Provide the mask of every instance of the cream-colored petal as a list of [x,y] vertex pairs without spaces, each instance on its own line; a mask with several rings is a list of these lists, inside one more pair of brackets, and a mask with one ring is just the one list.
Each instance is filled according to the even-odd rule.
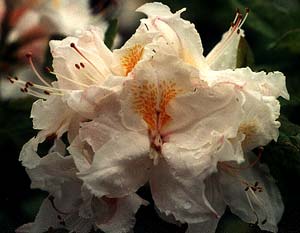
[[198,68],[205,69],[207,68],[206,62],[204,61],[202,43],[200,37],[193,24],[188,21],[181,18],[180,15],[185,9],[183,9],[175,13],[176,14],[171,13],[169,7],[166,6],[160,3],[147,3],[136,10],[144,13],[148,15],[148,20],[143,20],[142,23],[147,25],[148,30],[153,31],[158,31],[165,39],[168,44],[173,47],[179,57],[181,57],[185,62],[194,66]]
[[[231,33],[231,29],[224,33],[221,40],[209,53],[206,58],[206,61],[210,63],[209,64],[211,69],[216,70],[235,69],[237,65],[238,53],[238,49],[241,38],[244,37],[244,33],[241,29],[239,34],[234,34],[230,40],[228,38]],[[208,60],[209,57],[209,61]]]
[[201,77],[211,84],[223,82],[230,82],[241,86],[242,89],[246,91],[251,92],[255,95],[260,97],[260,95],[267,96],[274,96],[276,99],[280,96],[286,99],[289,99],[289,95],[286,88],[286,83],[284,74],[278,71],[267,73],[263,71],[259,72],[254,72],[248,67],[246,68],[241,68],[233,70],[213,71],[207,72]]
[[[198,144],[203,145],[210,142],[212,132],[215,131],[223,135],[225,139],[236,137],[241,120],[243,116],[243,112],[242,108],[243,98],[238,90],[231,84],[223,84],[210,87],[206,85],[198,86],[195,91],[175,98],[170,104],[167,111],[172,118],[170,125],[165,129],[165,133],[170,135],[169,140],[172,141],[182,142],[182,146],[189,148],[197,148]],[[190,140],[184,140],[187,136]]]
[[[224,199],[226,203],[230,207],[231,211],[245,221],[251,223],[258,223],[258,225],[261,229],[273,232],[277,232],[277,225],[283,213],[283,209],[284,209],[280,193],[276,185],[274,180],[270,175],[269,170],[266,165],[258,164],[250,169],[243,169],[239,171],[238,176],[233,176],[232,173],[227,173],[221,170],[218,176],[220,184],[224,194]],[[253,162],[257,157],[250,154],[248,154],[248,159]],[[252,186],[257,187],[255,188],[249,187],[245,182]],[[259,188],[263,188],[261,192],[259,192]],[[257,181],[257,186],[254,185]],[[248,166],[245,164],[241,166]]]
[[[111,73],[110,66],[112,62],[112,53],[104,44],[103,40],[99,36],[99,31],[94,28],[85,31],[77,37],[68,37],[61,41],[50,41],[50,46],[53,59],[53,64],[54,72],[57,73],[58,83],[60,88],[71,89],[81,89],[85,87],[84,85],[101,84]],[[76,49],[70,45],[73,43],[75,45]],[[70,82],[68,79],[74,80]]]
[[109,197],[120,197],[135,192],[140,187],[147,182],[152,162],[148,156],[149,150],[149,143],[148,138],[144,135],[132,132],[125,132],[118,135],[115,135],[97,151],[96,150],[91,168],[86,171],[79,173],[79,177],[83,180],[85,185],[95,196],[100,197],[105,195]]
[[[104,205],[99,206],[95,206],[97,209],[96,211],[94,207],[94,212],[96,216],[96,225],[103,231],[109,233],[120,233],[129,232],[133,229],[135,222],[135,215],[141,205],[145,205],[147,203],[136,194],[132,194],[118,199],[113,199],[105,198],[106,206],[114,212],[109,215],[111,216],[103,215],[103,211]],[[100,211],[99,215],[97,215],[97,210]]]

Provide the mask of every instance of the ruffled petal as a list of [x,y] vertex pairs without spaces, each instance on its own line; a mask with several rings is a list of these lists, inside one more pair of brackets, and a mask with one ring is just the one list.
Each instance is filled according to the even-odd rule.
[[204,180],[212,173],[216,171],[216,166],[215,155],[218,150],[218,139],[216,138],[214,143],[198,149],[199,150],[188,150],[180,148],[176,145],[171,143],[164,143],[161,157],[158,162],[158,165],[154,166],[153,171],[151,174],[150,183],[152,195],[156,205],[160,211],[169,214],[173,214],[176,219],[183,222],[193,223],[197,223],[209,220],[211,218],[220,216],[213,208],[207,199],[205,192],[205,187]]
[[[53,67],[58,79],[58,84],[60,88],[69,89],[82,89],[88,85],[97,84],[101,84],[111,73],[110,66],[112,62],[112,53],[104,44],[103,40],[99,36],[100,34],[96,28],[91,28],[90,30],[86,30],[78,37],[68,37],[61,41],[50,41],[50,46],[53,59]],[[75,47],[70,47],[72,43]]]
[[245,135],[245,138],[243,142],[243,147],[244,151],[249,151],[259,146],[264,146],[272,140],[276,141],[279,135],[279,131],[280,123],[277,119],[280,114],[280,106],[279,101],[272,97],[261,97],[261,99],[258,99],[252,96],[247,93],[245,93],[246,100],[244,105],[244,109],[245,113],[243,120],[239,128],[239,132]]
[[118,135],[114,135],[111,140],[104,144],[95,154],[91,168],[86,171],[79,173],[79,177],[84,181],[84,183],[91,193],[98,197],[106,196],[111,197],[120,197],[135,192],[140,187],[147,182],[152,162],[148,155],[149,151],[149,142],[147,136],[136,133],[129,132],[125,132]]
[[71,121],[73,117],[74,113],[62,100],[60,97],[55,96],[51,96],[45,100],[40,99],[35,102],[32,107],[31,113],[31,117],[33,120],[33,129],[44,130],[43,134],[48,134],[47,136],[55,133],[59,137],[65,132],[66,132]]
[[280,96],[286,99],[289,99],[289,95],[286,88],[286,79],[283,73],[277,71],[273,72],[267,73],[263,71],[259,72],[254,72],[248,67],[246,68],[241,68],[233,70],[211,71],[207,72],[202,76],[205,80],[211,84],[222,82],[229,82],[234,83],[241,86],[242,89],[251,93],[255,96],[274,96],[276,99]]
[[147,25],[147,30],[151,32],[152,31],[158,31],[165,39],[168,45],[172,46],[176,54],[182,58],[185,62],[199,68],[203,69],[207,67],[207,66],[204,60],[203,53],[202,43],[199,35],[195,28],[194,24],[181,18],[180,15],[185,9],[180,10],[174,14],[170,11],[169,7],[160,3],[155,2],[153,3],[147,3],[137,9],[137,11],[145,13],[149,18],[142,20],[142,24]]
[[[96,224],[99,228],[105,232],[110,233],[126,233],[130,231],[133,227],[135,223],[135,214],[138,210],[141,205],[146,205],[147,203],[136,194],[131,194],[131,195],[121,198],[116,199],[102,198],[101,201],[98,199],[101,203],[100,205],[94,205],[93,207],[95,215],[96,220]],[[105,214],[103,214],[103,210],[105,209],[105,205],[108,209]]]
[[[211,133],[215,131],[223,135],[225,139],[236,137],[241,120],[243,117],[243,111],[242,106],[244,99],[238,90],[232,84],[225,85],[225,84],[208,87],[206,84],[196,87],[195,92],[180,96],[174,99],[169,105],[167,111],[172,118],[170,125],[165,129],[166,135],[170,134],[169,141],[183,142],[180,144],[186,148],[196,148],[207,143],[211,140]],[[189,137],[189,141],[185,139]]]
[[[273,179],[270,175],[268,168],[264,164],[259,164],[254,167],[246,169],[241,169],[234,177],[231,172],[229,173],[222,169],[219,174],[218,177],[224,196],[225,203],[230,207],[231,211],[245,221],[251,223],[257,223],[261,229],[273,232],[277,232],[277,224],[281,218],[284,209],[280,193]],[[257,158],[249,153],[249,159],[254,160]]]

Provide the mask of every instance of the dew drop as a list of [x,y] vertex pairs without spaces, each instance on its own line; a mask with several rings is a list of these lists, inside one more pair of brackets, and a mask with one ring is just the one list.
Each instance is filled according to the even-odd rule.
[[186,202],[183,207],[185,207],[183,208],[187,210],[190,209],[192,207],[191,203],[187,202]]

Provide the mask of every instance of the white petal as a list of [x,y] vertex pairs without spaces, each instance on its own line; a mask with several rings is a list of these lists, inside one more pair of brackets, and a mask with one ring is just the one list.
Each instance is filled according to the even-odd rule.
[[20,153],[19,160],[20,161],[21,161],[23,166],[30,169],[34,168],[39,165],[40,161],[40,157],[37,153],[38,144],[40,143],[39,138],[32,137],[28,142],[24,144]]
[[[220,216],[222,216],[225,211],[226,207],[226,205],[222,197],[222,190],[221,190],[217,180],[215,174],[205,180],[206,190],[205,188],[205,193],[207,198],[219,215]],[[213,217],[208,220],[208,221],[191,224],[188,224],[188,228],[187,233],[215,233],[220,218]]]
[[34,168],[30,169],[26,169],[27,172],[31,180],[31,188],[38,188],[49,192],[53,192],[59,190],[64,183],[68,181],[75,181],[79,182],[75,175],[77,171],[72,158],[70,156],[66,157],[62,157],[59,153],[52,153],[42,158],[41,157],[39,164]]
[[103,104],[101,102],[105,100],[109,95],[113,93],[112,91],[105,88],[100,87],[96,86],[91,86],[84,90],[76,90],[68,92],[63,98],[64,100],[68,105],[74,111],[78,113],[83,117],[87,119],[92,119],[96,117]]
[[244,90],[253,93],[253,95],[259,94],[265,96],[274,96],[276,99],[280,96],[286,99],[289,99],[289,95],[286,88],[286,84],[285,77],[282,73],[277,71],[268,73],[262,71],[260,72],[253,72],[248,66],[247,68],[243,68],[232,70],[214,71],[206,72],[203,78],[210,83],[229,82],[236,83],[237,85],[241,85]]
[[142,23],[146,23],[150,29],[155,31],[159,31],[166,40],[169,45],[173,47],[181,58],[186,62],[198,68],[204,69],[206,66],[203,55],[202,56],[203,50],[201,40],[199,35],[195,28],[194,24],[192,24],[188,21],[181,19],[180,15],[185,9],[180,10],[174,14],[171,13],[169,7],[166,6],[160,3],[147,3],[136,10],[144,13],[148,15],[149,20],[143,20]]
[[109,197],[118,197],[126,195],[136,191],[140,187],[147,182],[149,173],[152,163],[148,155],[149,151],[149,142],[147,137],[137,133],[129,132],[127,133],[123,133],[116,135],[99,149],[95,154],[91,168],[85,172],[81,172],[79,176],[84,182],[86,186],[95,196],[100,197],[106,195]]
[[245,36],[244,35],[243,31],[241,29],[239,34],[233,33],[235,34],[231,36],[230,42],[228,44],[228,38],[227,38],[231,32],[231,27],[227,32],[223,34],[222,39],[210,52],[205,59],[210,58],[210,68],[214,70],[216,70],[235,69],[237,65],[238,52],[238,48],[241,38]]
[[96,224],[99,228],[105,232],[110,233],[122,233],[129,232],[133,227],[135,223],[135,215],[141,205],[145,204],[145,201],[135,194],[134,194],[118,199],[112,202],[106,202],[108,208],[114,211],[113,215],[107,216],[103,215],[103,210],[99,210],[105,206],[99,206],[98,210],[100,215],[97,216],[97,212],[95,210],[96,220]]
[[272,140],[276,141],[279,135],[278,129],[280,126],[280,122],[276,121],[279,116],[280,106],[279,101],[272,97],[262,97],[260,100],[252,96],[247,93],[245,93],[246,100],[244,105],[245,115],[241,124],[239,131],[245,135],[245,139],[243,142],[243,148],[245,151],[249,151],[259,146],[263,146],[267,144]]
[[[146,130],[148,121],[144,119],[147,117],[153,118],[156,113],[154,109],[155,105],[164,100],[164,97],[159,95],[164,91],[168,91],[163,88],[166,88],[174,89],[179,96],[182,93],[188,92],[193,90],[192,80],[195,79],[198,74],[196,69],[186,64],[175,56],[164,54],[157,52],[156,54],[150,62],[144,62],[139,64],[135,69],[133,73],[134,79],[125,82],[121,95],[121,99],[122,109],[121,114],[124,126],[129,129],[137,131]],[[149,114],[146,116],[141,113],[147,108],[150,109]],[[139,106],[139,102],[144,103],[141,107]],[[153,99],[153,102],[149,101]]]
[[[258,224],[261,229],[273,232],[277,232],[277,224],[281,218],[284,209],[280,193],[272,177],[270,176],[268,168],[264,164],[259,164],[252,168],[241,170],[238,177],[236,177],[221,171],[219,174],[219,181],[224,194],[224,200],[229,206],[232,212],[238,216],[243,220],[247,222],[254,223],[258,221]],[[241,182],[241,180],[249,183],[253,185],[257,182],[259,187],[262,187],[262,192],[254,191],[250,188],[245,192],[246,185]],[[255,160],[255,156],[250,156],[250,160]],[[248,198],[251,202],[253,209],[251,207],[249,203]],[[254,210],[258,218],[255,217]]]
[[67,130],[70,122],[74,113],[62,100],[60,97],[55,96],[51,96],[46,100],[39,99],[35,102],[32,107],[31,113],[31,117],[33,120],[33,128],[46,131],[43,133],[50,135],[54,133],[59,137]]
[[[233,85],[222,85],[224,84],[211,87],[204,85],[197,88],[196,92],[180,96],[174,99],[170,104],[167,111],[172,118],[172,120],[169,126],[165,131],[171,133],[170,141],[182,142],[181,146],[185,146],[187,148],[197,148],[199,143],[203,145],[211,140],[211,135],[213,131],[217,132],[223,135],[225,139],[236,137],[238,128],[240,124],[243,114],[242,108],[243,98],[239,92]],[[189,140],[184,139],[189,137]]]
[[[109,67],[112,61],[112,53],[104,44],[103,40],[99,36],[98,31],[94,28],[84,31],[78,38],[72,37],[68,37],[61,41],[51,41],[50,44],[51,52],[53,56],[53,64],[54,70],[57,74],[58,82],[60,88],[71,89],[81,89],[85,86],[80,85],[80,83],[84,85],[96,84],[101,84],[105,80],[107,76],[111,75],[111,71]],[[80,52],[71,47],[71,43],[74,43],[77,48]],[[64,77],[74,80],[73,82],[65,79]]]
[[196,223],[206,221],[213,217],[219,216],[210,204],[205,195],[205,186],[204,181],[206,177],[216,170],[216,161],[213,159],[217,149],[217,144],[212,145],[198,150],[189,150],[178,148],[177,146],[170,143],[166,143],[163,145],[162,158],[158,160],[158,165],[154,166],[150,181],[152,195],[156,205],[161,211],[167,214],[173,214],[176,219],[183,222]]

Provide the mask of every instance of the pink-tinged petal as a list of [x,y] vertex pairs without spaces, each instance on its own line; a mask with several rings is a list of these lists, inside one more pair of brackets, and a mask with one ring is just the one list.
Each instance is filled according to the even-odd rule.
[[77,170],[74,163],[72,158],[70,156],[66,157],[62,157],[59,153],[51,153],[46,156],[40,159],[39,165],[32,169],[26,169],[27,172],[31,180],[31,188],[38,188],[49,192],[53,192],[60,189],[62,185],[66,182],[75,181],[79,182],[75,174]]
[[[122,233],[129,232],[132,230],[135,223],[135,215],[141,205],[146,205],[147,203],[136,194],[132,194],[122,198],[114,199],[106,198],[98,199],[98,205],[94,202],[93,208],[95,216],[96,222],[97,227],[98,227],[105,232],[110,233]],[[106,212],[102,212],[106,209],[104,208],[108,208]]]
[[92,119],[96,117],[97,117],[98,112],[102,110],[101,109],[104,104],[101,102],[105,102],[107,105],[107,100],[105,101],[106,98],[114,92],[108,89],[96,86],[91,86],[84,90],[76,90],[68,92],[63,98],[63,99],[71,109],[79,114],[83,117],[87,119]]
[[148,155],[149,151],[149,142],[147,137],[148,136],[132,132],[125,132],[114,136],[97,151],[94,156],[91,168],[86,171],[79,173],[79,177],[83,180],[85,185],[91,192],[93,194],[98,197],[106,196],[111,197],[120,197],[135,192],[140,187],[147,182],[152,162]]
[[41,132],[47,136],[52,135],[50,134],[55,134],[59,137],[68,130],[68,127],[74,115],[75,115],[73,111],[64,103],[60,97],[55,96],[51,96],[46,100],[39,99],[32,105],[31,117],[33,120],[33,129],[44,130]]
[[230,36],[228,36],[232,33],[232,29],[230,28],[227,32],[223,34],[221,41],[212,49],[206,57],[206,60],[209,64],[211,69],[216,70],[218,70],[235,69],[237,65],[239,43],[244,36],[244,32],[241,29],[239,34],[235,33],[234,33]]
[[[218,182],[217,178],[215,174],[212,175],[205,180],[205,194],[207,198],[213,207],[217,212],[219,216],[222,216],[225,211],[226,207],[226,205],[223,199],[222,195],[222,191]],[[217,218],[213,217],[207,221],[192,224],[188,224],[188,228],[187,233],[215,233],[220,218]]]
[[[174,141],[181,142],[181,146],[188,148],[196,148],[200,145],[203,145],[210,142],[212,132],[215,131],[223,135],[225,139],[236,137],[241,120],[243,116],[243,111],[242,107],[243,101],[243,97],[234,85],[228,84],[217,85],[210,87],[204,84],[197,87],[195,91],[175,98],[168,106],[167,111],[172,118],[172,120],[169,125],[165,130],[166,134],[170,134],[169,141]],[[189,140],[185,140],[188,136]]]
[[243,142],[243,148],[245,151],[249,151],[259,146],[263,146],[274,140],[276,141],[279,135],[279,131],[280,123],[277,119],[280,114],[280,105],[278,100],[271,96],[269,97],[261,97],[261,99],[258,99],[248,93],[245,93],[246,100],[244,106],[245,115],[238,131],[246,136]]
[[[55,197],[52,201],[50,196],[44,200],[36,217],[34,222],[29,225],[22,226],[16,230],[16,232],[25,233],[37,233],[46,232],[50,229],[61,228],[69,229],[67,230],[83,233],[89,233],[93,226],[93,221],[90,219],[86,219],[79,217],[78,212],[74,210],[74,206],[78,200],[74,200],[70,201],[71,192],[74,191],[71,187],[68,187],[70,192],[69,195],[66,195],[62,198]],[[71,211],[65,213],[61,211]]]
[[204,60],[203,53],[202,43],[199,35],[195,28],[194,24],[191,24],[190,22],[180,18],[180,14],[186,9],[183,9],[173,14],[168,7],[160,3],[153,2],[155,3],[147,3],[136,10],[142,12],[148,15],[148,19],[142,21],[142,23],[147,24],[149,31],[159,31],[164,38],[170,46],[174,48],[175,52],[187,63],[199,68],[201,67],[202,69],[206,68],[206,64]]
[[231,82],[241,86],[244,90],[249,92],[256,96],[261,96],[259,95],[268,96],[274,96],[276,99],[280,96],[286,99],[289,99],[289,95],[286,88],[286,79],[283,73],[277,71],[273,72],[267,73],[263,71],[259,72],[253,72],[248,66],[247,68],[243,68],[232,70],[214,71],[206,72],[203,78],[208,82],[213,84],[221,82]]
[[120,114],[119,116],[120,109],[119,96],[115,94],[112,94],[102,101],[100,106],[98,105],[99,109],[98,116],[91,121],[82,123],[79,133],[79,139],[83,142],[85,142],[89,144],[93,150],[95,152],[100,149],[102,145],[103,145],[107,142],[112,139],[112,137],[126,131],[126,130],[122,124]]
[[[276,185],[274,180],[270,175],[269,170],[266,165],[258,164],[253,167],[246,169],[242,169],[237,172],[229,172],[223,169],[220,170],[218,177],[222,190],[223,190],[224,200],[234,214],[238,216],[243,220],[250,223],[257,223],[261,229],[273,232],[277,232],[277,224],[281,218],[284,208],[279,190]],[[258,159],[252,154],[248,154],[250,162]],[[245,163],[243,166],[248,166]],[[236,173],[236,176],[232,175]]]
[[158,165],[154,166],[150,179],[151,192],[156,205],[161,211],[167,214],[173,214],[176,219],[183,222],[196,223],[206,221],[214,217],[219,217],[218,213],[213,208],[206,197],[204,180],[212,173],[216,171],[217,158],[215,156],[219,148],[217,137],[214,143],[205,147],[200,148],[197,150],[189,150],[181,148],[174,144],[166,143],[163,146],[161,157],[158,162]]
[[164,161],[159,161],[159,168],[154,167],[152,175],[150,181],[152,196],[158,209],[167,215],[171,214],[174,215],[175,219],[182,222],[187,222],[191,223],[195,222],[204,221],[210,218],[213,214],[209,209],[207,205],[207,201],[204,192],[205,188],[203,182],[200,181],[195,183],[190,180],[185,179],[185,180],[179,178],[172,175],[170,170]]
[[109,67],[112,62],[112,54],[110,50],[105,47],[103,40],[99,38],[98,31],[93,28],[83,32],[78,38],[74,37],[68,37],[61,41],[50,41],[50,46],[53,57],[53,67],[57,77],[60,88],[71,89],[81,89],[92,84],[101,84],[112,73]]

